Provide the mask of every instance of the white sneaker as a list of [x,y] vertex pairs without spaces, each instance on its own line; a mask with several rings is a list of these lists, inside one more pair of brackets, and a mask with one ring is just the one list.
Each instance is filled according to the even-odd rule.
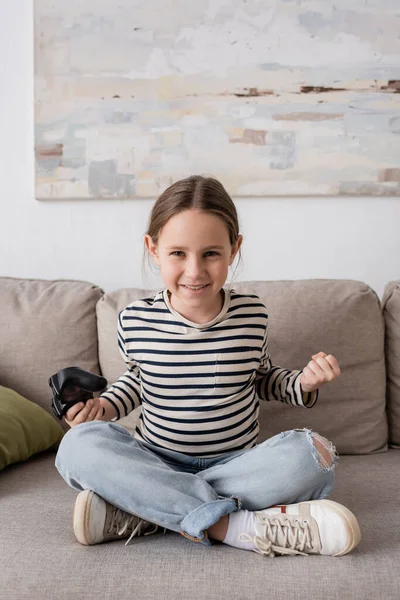
[[75,504],[73,515],[73,527],[76,538],[82,545],[92,545],[107,541],[129,537],[125,545],[128,545],[132,538],[136,536],[149,535],[157,532],[160,527],[135,515],[130,514],[112,505],[90,490],[84,490],[78,494]]
[[316,554],[334,556],[341,556],[350,552],[359,544],[361,537],[360,529],[356,518],[352,512],[342,505],[333,501],[325,499],[303,502],[297,504],[276,506],[260,511],[256,511],[255,537],[245,533],[239,535],[240,541],[253,541],[256,546],[254,551],[269,557],[273,557],[277,554],[284,555],[303,555]]

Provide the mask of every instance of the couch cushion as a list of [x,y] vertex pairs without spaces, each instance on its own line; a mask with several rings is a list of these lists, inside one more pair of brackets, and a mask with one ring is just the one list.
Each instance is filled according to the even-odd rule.
[[[274,364],[292,369],[303,369],[314,354],[321,350],[334,355],[338,359],[342,373],[339,378],[322,388],[317,404],[312,409],[298,408],[275,402],[261,402],[259,442],[283,430],[300,427],[310,427],[330,439],[342,454],[363,454],[387,450],[387,424],[385,402],[384,325],[377,294],[364,283],[344,280],[303,280],[298,281],[247,282],[235,284],[234,288],[240,293],[257,293],[266,306],[269,314],[269,350]],[[124,289],[104,296],[97,306],[100,363],[103,374],[112,383],[125,371],[125,365],[119,353],[117,343],[117,313],[133,300],[153,294],[150,290]],[[132,431],[138,415],[138,408],[120,422]]]
[[[35,402],[53,415],[51,408],[51,393],[48,384],[48,378],[62,368],[70,366],[77,366],[99,374],[96,315],[95,306],[102,294],[102,290],[91,283],[64,280],[58,281],[0,278],[0,384],[15,390],[23,396]],[[65,430],[70,429],[63,420],[62,425]]]
[[309,427],[330,439],[341,454],[362,454],[387,450],[388,430],[385,408],[385,391],[384,326],[379,299],[374,291],[367,285],[361,282],[348,280],[320,280],[281,281],[240,283],[234,286],[238,292],[255,292],[266,305],[269,316],[269,348],[273,364],[293,369],[303,369],[314,354],[323,351],[336,357],[341,369],[341,377],[321,388],[319,398],[315,406],[310,409],[298,408],[275,402],[261,404],[260,417],[261,429],[260,436],[264,439],[284,430],[300,427]]
[[0,548],[2,560],[0,572],[0,596],[6,600],[108,600],[112,598],[150,600],[161,597],[165,600],[189,599],[238,600],[265,598],[269,600],[298,600],[303,598],[331,600],[398,600],[400,596],[399,562],[400,546],[398,527],[400,520],[400,468],[397,449],[389,452],[366,456],[344,456],[340,458],[331,499],[343,504],[353,511],[359,521],[362,537],[359,546],[351,553],[340,558],[308,556],[266,558],[250,551],[244,551],[222,544],[207,547],[190,541],[173,532],[134,538],[128,546],[121,540],[90,547],[79,545],[72,531],[72,513],[77,491],[67,485],[54,466],[55,455],[50,453],[39,454],[26,463],[9,467],[0,474],[0,515],[6,515],[0,526]]
[[387,406],[389,426],[389,440],[391,447],[400,448],[400,281],[394,281],[388,283],[385,288],[382,302],[385,325],[385,348],[387,375]]

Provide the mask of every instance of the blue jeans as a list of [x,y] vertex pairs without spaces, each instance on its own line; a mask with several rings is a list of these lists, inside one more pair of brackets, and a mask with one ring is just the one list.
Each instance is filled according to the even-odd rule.
[[242,508],[253,511],[279,504],[289,504],[328,497],[333,487],[335,465],[338,458],[331,444],[333,464],[329,466],[321,464],[312,441],[314,433],[307,429],[296,429],[283,432],[249,449],[229,452],[210,458],[199,458],[157,447],[135,439],[125,428],[114,422],[92,421],[75,426],[66,433],[59,447],[55,464],[60,474],[71,487],[79,491],[90,489],[114,506],[160,526],[179,533],[192,540],[209,546],[215,542],[208,537],[207,530],[224,516]]

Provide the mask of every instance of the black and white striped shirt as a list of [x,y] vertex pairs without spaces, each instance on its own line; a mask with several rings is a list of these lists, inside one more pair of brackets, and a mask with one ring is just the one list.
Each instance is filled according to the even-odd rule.
[[204,324],[197,324],[186,319],[172,308],[166,290],[160,291],[153,297],[135,301],[118,314],[118,345],[128,369],[102,396],[111,402],[120,419],[142,403],[142,409],[134,437],[160,447],[198,457],[211,457],[230,451],[255,447],[259,429],[259,400],[278,400],[289,404],[310,407],[315,404],[319,392],[303,393],[300,384],[301,371],[272,366],[268,352],[267,337],[268,314],[265,307],[257,295],[242,295],[224,289],[225,298],[222,310],[212,321]]

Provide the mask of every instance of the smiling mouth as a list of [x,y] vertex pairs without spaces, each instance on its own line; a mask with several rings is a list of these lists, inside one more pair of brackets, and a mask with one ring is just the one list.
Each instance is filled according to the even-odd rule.
[[196,291],[202,289],[206,287],[211,284],[206,284],[195,286],[191,285],[187,285],[181,284],[182,286],[188,289]]

